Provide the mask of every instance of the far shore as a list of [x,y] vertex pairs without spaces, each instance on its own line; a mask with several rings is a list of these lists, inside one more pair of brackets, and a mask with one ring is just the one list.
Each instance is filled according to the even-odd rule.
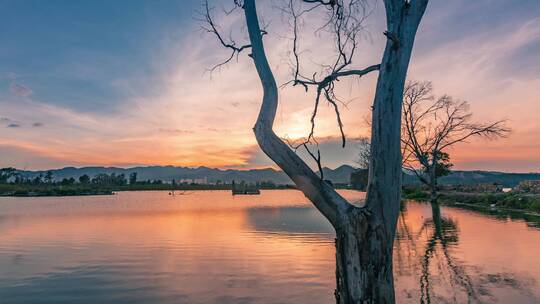
[[[178,184],[173,186],[169,184],[155,184],[99,185],[94,185],[90,184],[86,185],[78,184],[69,185],[47,184],[32,185],[24,184],[2,184],[0,187],[0,197],[33,197],[56,196],[77,196],[100,195],[112,195],[116,192],[127,191],[194,191],[217,190],[232,190],[232,184]],[[279,189],[295,189],[295,187],[288,185],[273,185],[257,187],[262,190]]]
[[[141,184],[109,186],[75,184],[71,185],[45,184],[36,185],[14,184],[1,184],[0,189],[0,197],[52,197],[75,196],[108,195],[112,195],[116,192],[129,191],[168,191],[173,193],[182,194],[187,191],[232,190],[232,184],[178,184],[173,186],[169,184]],[[511,193],[491,192],[473,192],[441,191],[439,198],[439,202],[445,205],[469,208],[481,208],[489,210],[502,210],[510,212],[527,212],[536,216],[540,215],[540,194],[534,194],[509,192]],[[402,196],[406,199],[421,201],[429,201],[429,192],[417,188],[404,188]],[[290,185],[265,185],[257,188],[265,190],[296,189]],[[354,189],[340,184],[334,186],[338,189]]]
[[[522,211],[530,212],[536,215],[540,215],[540,194],[513,192],[504,193],[502,192],[471,192],[449,191],[440,191],[438,201],[443,204],[453,206],[463,206],[483,208],[496,209],[510,211]],[[403,189],[402,198],[421,201],[429,201],[430,197],[429,192],[416,188]]]

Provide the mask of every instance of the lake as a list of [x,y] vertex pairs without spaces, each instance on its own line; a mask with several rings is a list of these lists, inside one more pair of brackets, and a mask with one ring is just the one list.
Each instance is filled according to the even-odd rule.
[[[332,303],[335,284],[334,238],[333,229],[300,192],[293,190],[267,190],[256,196],[232,196],[229,191],[201,191],[172,196],[167,191],[145,192],[123,192],[110,196],[20,198],[0,198],[0,303],[297,303]],[[402,208],[394,251],[395,288],[399,303],[540,303],[540,231],[534,223],[502,216],[486,215],[475,211],[446,207],[441,208],[441,221],[433,221],[430,205],[408,201]],[[340,191],[350,201],[360,201],[365,193],[351,191]]]

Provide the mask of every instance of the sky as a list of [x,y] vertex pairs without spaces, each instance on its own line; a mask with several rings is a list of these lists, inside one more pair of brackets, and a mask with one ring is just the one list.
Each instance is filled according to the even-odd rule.
[[[213,72],[207,70],[229,56],[213,36],[201,30],[202,0],[179,1],[167,0],[141,1],[0,0],[0,167],[11,166],[23,169],[47,169],[68,166],[116,166],[155,165],[204,166],[224,168],[260,168],[274,165],[257,147],[252,130],[260,105],[262,90],[250,58],[243,54],[225,66]],[[475,139],[448,150],[456,169],[475,169],[514,172],[540,172],[540,2],[536,0],[512,1],[508,0],[450,1],[431,0],[419,30],[408,75],[409,79],[432,81],[436,95],[448,94],[470,103],[476,121],[507,120],[512,131],[507,138],[491,141]],[[332,107],[324,103],[317,118],[316,134],[319,138],[323,164],[332,168],[344,164],[354,164],[358,148],[357,138],[369,135],[368,119],[376,81],[376,72],[361,79],[345,80],[339,84],[338,92],[346,104],[341,109],[348,141],[346,148],[341,148],[338,129]],[[291,35],[287,17],[280,13],[281,0],[258,1],[260,16],[266,26],[265,46],[278,83],[282,84],[291,79]],[[275,129],[279,136],[293,140],[306,136],[309,132],[314,93],[298,87],[285,86],[280,89],[280,102]],[[382,1],[373,1],[370,5],[371,14],[365,23],[365,31],[354,61],[356,67],[364,67],[379,62],[385,42]],[[304,34],[299,41],[306,73],[316,71],[333,53],[320,41],[327,41],[323,33],[314,33],[314,24],[307,22],[301,26]],[[230,8],[232,1],[216,0],[210,2],[217,21],[227,36],[231,35],[239,44],[247,40],[241,12],[224,15],[221,8]]]

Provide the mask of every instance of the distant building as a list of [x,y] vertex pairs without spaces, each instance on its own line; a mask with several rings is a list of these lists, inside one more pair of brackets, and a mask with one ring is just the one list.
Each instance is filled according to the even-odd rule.
[[479,183],[475,184],[459,184],[453,185],[455,184],[441,185],[440,187],[441,189],[446,190],[465,192],[503,192],[503,188],[504,189],[502,185],[497,183]]
[[515,190],[519,192],[524,192],[531,193],[540,194],[540,180],[524,180],[526,181],[521,181],[518,185]]
[[183,179],[180,179],[179,183],[197,184],[208,184],[208,181],[207,177],[203,177],[205,178],[191,179],[187,178]]

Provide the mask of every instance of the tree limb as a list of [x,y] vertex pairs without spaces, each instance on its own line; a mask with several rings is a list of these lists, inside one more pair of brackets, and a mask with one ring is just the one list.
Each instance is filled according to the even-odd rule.
[[[205,2],[205,15],[204,13],[205,22],[207,26],[201,26],[207,32],[214,34],[220,43],[223,47],[229,49],[231,52],[229,56],[225,60],[210,68],[210,73],[217,69],[225,65],[231,61],[234,57],[239,55],[243,51],[252,47],[250,44],[245,44],[237,47],[235,40],[227,41],[225,40],[218,30],[216,25],[211,16],[211,10],[207,0]],[[237,7],[240,3],[236,3]]]
[[[352,0],[346,5],[344,1],[336,0],[304,0],[305,3],[314,3],[325,6],[329,9],[331,13],[328,22],[322,27],[331,26],[331,32],[334,37],[336,50],[336,58],[333,64],[327,66],[328,73],[324,77],[317,79],[317,72],[310,77],[303,76],[300,70],[301,68],[298,44],[299,39],[298,26],[298,18],[306,12],[311,11],[311,9],[297,12],[293,0],[289,0],[288,10],[292,18],[293,38],[293,43],[292,52],[294,60],[293,79],[285,84],[292,83],[293,86],[300,85],[307,91],[310,86],[314,86],[316,90],[315,104],[311,119],[311,128],[308,137],[308,141],[314,138],[315,120],[320,102],[321,94],[323,94],[325,98],[333,107],[336,114],[336,118],[342,140],[342,146],[344,147],[346,143],[346,138],[338,104],[339,100],[336,96],[334,89],[335,83],[344,77],[353,76],[361,77],[373,71],[379,71],[380,65],[376,64],[363,69],[350,69],[358,42],[357,37],[365,17],[368,15],[365,11],[362,1]],[[359,19],[356,13],[359,7],[364,9]]]
[[259,115],[254,128],[254,132],[259,145],[263,151],[267,155],[294,181],[297,186],[335,227],[339,227],[341,218],[352,205],[342,197],[328,184],[319,178],[300,157],[293,152],[272,130],[278,104],[278,97],[277,86],[272,72],[269,66],[265,52],[254,0],[244,0],[244,9],[249,36],[252,47],[252,55],[263,89],[263,99]]

